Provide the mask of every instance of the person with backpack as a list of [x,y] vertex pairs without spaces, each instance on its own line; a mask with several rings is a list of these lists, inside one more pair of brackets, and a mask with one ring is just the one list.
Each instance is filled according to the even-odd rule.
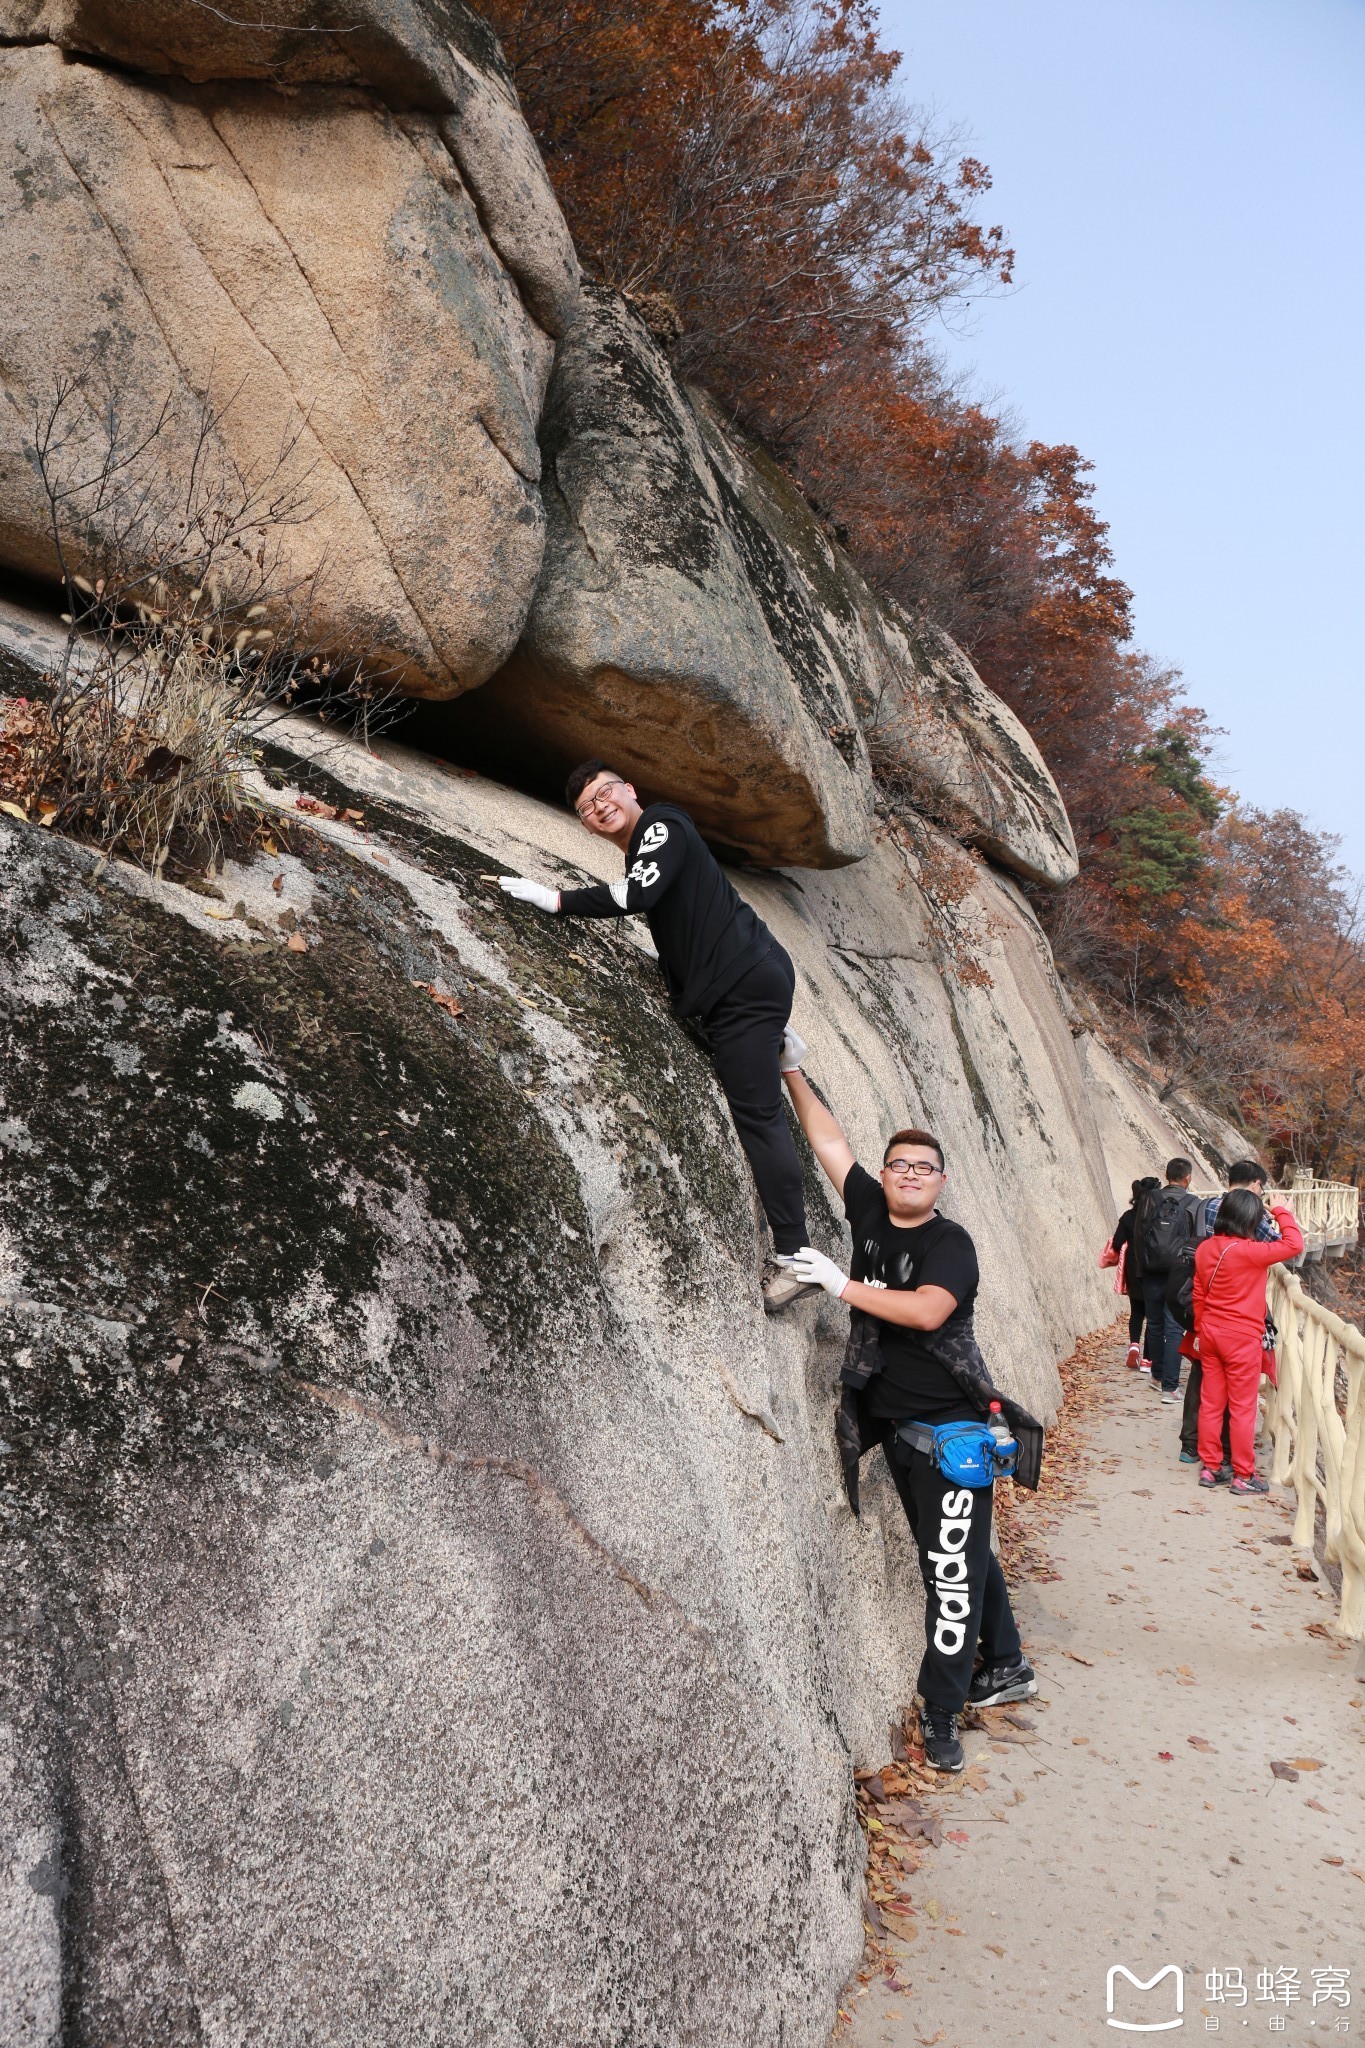
[[[1192,1359],[1187,1377],[1182,1418],[1180,1463],[1190,1465],[1198,1464],[1198,1426],[1202,1392],[1202,1364],[1198,1354]],[[1173,1300],[1170,1281],[1166,1298],[1186,1330],[1194,1331],[1193,1300],[1194,1247],[1181,1262],[1178,1300]],[[1263,1201],[1268,1172],[1257,1160],[1244,1159],[1233,1162],[1227,1173],[1228,1191],[1247,1187]],[[1213,1233],[1223,1194],[1209,1196],[1204,1205],[1202,1237]],[[1255,1235],[1258,1241],[1267,1242],[1279,1239],[1279,1229],[1270,1214],[1264,1211]],[[1229,1424],[1225,1413],[1223,1428],[1224,1450],[1223,1477],[1232,1477]]]
[[1229,1409],[1233,1477],[1229,1491],[1238,1495],[1264,1495],[1269,1485],[1255,1471],[1255,1436],[1257,1403],[1262,1369],[1268,1271],[1272,1265],[1293,1260],[1304,1251],[1303,1233],[1291,1209],[1276,1205],[1271,1212],[1281,1234],[1277,1243],[1256,1237],[1266,1209],[1250,1187],[1238,1187],[1222,1197],[1213,1235],[1203,1240],[1196,1250],[1193,1297],[1202,1373],[1198,1436],[1201,1487],[1213,1487],[1223,1482],[1220,1468],[1223,1409]]
[[1128,1368],[1147,1373],[1151,1371],[1150,1344],[1146,1337],[1147,1327],[1146,1307],[1141,1279],[1134,1271],[1133,1224],[1136,1207],[1144,1193],[1161,1185],[1157,1176],[1146,1176],[1132,1181],[1130,1206],[1120,1215],[1108,1247],[1119,1260],[1118,1288],[1127,1296],[1129,1304],[1129,1344],[1126,1362]]
[[1174,1404],[1178,1389],[1183,1328],[1167,1303],[1166,1288],[1172,1265],[1197,1238],[1202,1217],[1202,1202],[1189,1190],[1193,1167],[1188,1159],[1177,1156],[1166,1163],[1166,1185],[1146,1190],[1135,1206],[1133,1234],[1140,1265],[1154,1385],[1159,1385],[1162,1403]]

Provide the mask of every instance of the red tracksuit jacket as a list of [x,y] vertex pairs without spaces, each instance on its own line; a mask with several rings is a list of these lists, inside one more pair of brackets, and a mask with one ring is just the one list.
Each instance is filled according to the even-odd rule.
[[1264,1324],[1268,1268],[1277,1263],[1294,1259],[1304,1248],[1303,1234],[1290,1208],[1272,1205],[1270,1211],[1281,1230],[1281,1240],[1258,1241],[1215,1235],[1202,1240],[1196,1249],[1193,1300],[1195,1323],[1202,1343],[1206,1336],[1224,1355],[1254,1346],[1259,1351]]

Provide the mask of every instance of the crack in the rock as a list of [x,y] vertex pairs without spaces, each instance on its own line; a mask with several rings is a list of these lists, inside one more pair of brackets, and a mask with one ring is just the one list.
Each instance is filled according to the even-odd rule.
[[726,1393],[734,1405],[745,1418],[756,1422],[770,1439],[779,1444],[783,1443],[784,1439],[777,1425],[770,1406],[755,1408],[746,1403],[732,1375],[723,1360],[716,1359],[714,1363]]
[[580,1519],[562,1495],[530,1463],[494,1454],[473,1455],[454,1452],[427,1436],[404,1429],[398,1419],[378,1406],[346,1391],[303,1381],[293,1382],[300,1392],[338,1412],[369,1423],[399,1448],[418,1454],[439,1469],[503,1477],[524,1487],[529,1497],[553,1516],[588,1554],[604,1565],[650,1610],[667,1612],[680,1628],[698,1643],[717,1674],[738,1691],[743,1689],[723,1666],[712,1634],[690,1617],[673,1595],[640,1579]]

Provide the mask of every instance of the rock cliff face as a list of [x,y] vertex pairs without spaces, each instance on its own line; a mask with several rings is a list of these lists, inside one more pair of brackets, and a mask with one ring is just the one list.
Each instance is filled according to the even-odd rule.
[[913,800],[1013,871],[1052,886],[1076,875],[1075,843],[1057,788],[1024,728],[944,633],[912,623],[872,592],[774,463],[726,427],[705,395],[680,388],[662,351],[618,295],[590,287],[558,352],[541,431],[548,530],[544,569],[519,647],[501,675],[450,712],[449,737],[500,772],[556,780],[578,759],[605,753],[647,792],[685,803],[711,836],[763,863],[835,866],[867,853],[873,809],[867,738]]
[[[951,644],[876,600],[778,469],[687,390],[619,299],[587,291],[494,41],[460,0],[273,0],[259,28],[197,0],[0,0],[0,241],[14,287],[0,348],[0,564],[37,576],[54,566],[27,444],[53,374],[97,361],[134,435],[171,402],[151,481],[171,504],[207,406],[210,460],[305,492],[313,517],[286,530],[324,641],[386,660],[445,744],[520,790],[391,744],[370,751],[298,718],[273,730],[260,797],[280,812],[273,849],[203,889],[170,884],[0,814],[0,2038],[34,2048],[583,2044],[817,2048],[863,1938],[851,1762],[878,1757],[916,1679],[920,1585],[898,1506],[877,1457],[855,1521],[841,1493],[831,1427],[844,1314],[823,1297],[764,1321],[754,1192],[708,1062],[670,1015],[642,932],[548,921],[497,892],[498,871],[615,878],[617,856],[525,790],[598,750],[760,865],[735,877],[792,954],[812,1069],[865,1159],[908,1117],[939,1132],[949,1155],[946,1207],[974,1232],[984,1271],[978,1329],[998,1379],[1042,1415],[1057,1402],[1056,1359],[1114,1306],[1093,1256],[1112,1220],[1109,1177],[1151,1122],[1129,1077],[1074,1032],[1018,876],[1059,884],[1075,869],[1066,812],[1028,737]],[[25,693],[53,663],[52,623],[0,607],[0,694]],[[868,744],[929,819],[911,849],[874,802]],[[962,841],[990,856],[946,911],[930,882]],[[814,1239],[837,1253],[847,1236],[807,1157]]]
[[0,347],[0,562],[29,574],[55,576],[58,557],[32,447],[62,378],[86,383],[63,421],[55,473],[64,488],[97,475],[112,436],[146,507],[130,540],[126,491],[69,496],[62,516],[68,559],[95,576],[112,548],[149,574],[185,511],[186,478],[216,476],[252,506],[280,588],[305,596],[309,639],[380,669],[407,695],[450,700],[496,679],[450,718],[446,742],[502,772],[548,780],[605,747],[644,790],[688,804],[712,837],[765,864],[838,865],[867,853],[873,804],[866,730],[915,800],[1026,878],[1057,884],[1075,873],[1075,850],[1058,792],[1025,731],[951,643],[875,598],[780,471],[726,428],[704,396],[680,389],[665,358],[619,298],[598,288],[580,297],[573,251],[494,42],[473,14],[429,0],[367,5],[334,24],[295,2],[261,30],[187,0],[128,11],[93,0],[0,0],[0,253],[19,287]]
[[[10,1],[5,32],[52,39],[0,50],[0,251],[14,288],[0,349],[0,554],[12,568],[53,574],[53,538],[29,450],[58,378],[85,374],[94,419],[77,407],[59,465],[64,484],[96,472],[105,443],[98,405],[113,404],[121,453],[161,428],[135,472],[159,510],[155,533],[174,526],[197,451],[201,471],[215,465],[289,513],[270,530],[285,587],[312,580],[311,629],[321,644],[368,655],[410,693],[443,697],[485,680],[515,645],[539,572],[544,538],[536,431],[554,340],[576,304],[576,272],[569,240],[487,33],[456,42],[462,8],[359,9],[360,33],[251,35],[188,0],[136,10]],[[124,500],[108,493],[102,506],[77,498],[67,516],[77,565],[109,546]],[[121,68],[72,59],[92,49]]]
[[[289,847],[194,894],[0,817],[5,922],[0,954],[0,1318],[5,1325],[4,1820],[5,2037],[28,2042],[641,2042],[820,2043],[862,1938],[850,1761],[884,1754],[887,1720],[912,1693],[918,1652],[916,1570],[888,1483],[875,1473],[861,1524],[842,1502],[830,1429],[842,1314],[822,1299],[766,1324],[758,1305],[756,1211],[741,1154],[704,1058],[672,1021],[639,935],[552,922],[506,902],[485,878],[505,866],[561,877],[610,871],[615,855],[533,800],[386,745],[374,756],[297,723],[276,800],[295,824]],[[937,927],[906,858],[889,838],[852,869],[738,878],[796,958],[812,1067],[865,1156],[908,1113],[944,1134],[951,1207],[982,1249],[981,1335],[998,1375],[1041,1412],[1053,1407],[1056,1356],[1110,1308],[1092,1253],[1110,1219],[1095,1125],[1042,940],[1014,886],[981,870],[976,911],[991,986],[960,987],[939,971]],[[363,827],[291,810],[298,782],[365,815]],[[834,1249],[843,1229],[809,1169],[815,1235]],[[281,908],[309,947],[285,948]]]

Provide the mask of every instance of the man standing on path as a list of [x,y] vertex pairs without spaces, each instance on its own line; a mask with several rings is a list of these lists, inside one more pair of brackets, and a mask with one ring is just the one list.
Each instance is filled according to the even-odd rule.
[[783,1309],[814,1286],[792,1273],[792,1258],[807,1242],[802,1172],[782,1102],[779,1056],[792,1006],[796,975],[788,954],[728,880],[684,811],[664,802],[641,808],[633,786],[600,760],[589,760],[571,772],[566,797],[585,829],[616,844],[627,858],[621,881],[562,891],[519,877],[501,877],[504,892],[547,913],[598,918],[645,914],[675,1012],[701,1029],[750,1164],[774,1243],[774,1268],[761,1283],[767,1311]]
[[[1182,1417],[1180,1463],[1198,1465],[1198,1429],[1203,1377],[1201,1361],[1196,1357],[1191,1363],[1187,1378]],[[1228,1191],[1246,1187],[1263,1201],[1267,1178],[1266,1170],[1258,1161],[1246,1159],[1234,1162],[1227,1171]],[[1223,1196],[1216,1194],[1207,1198],[1203,1207],[1201,1238],[1212,1235]],[[1255,1231],[1255,1240],[1262,1242],[1277,1241],[1281,1233],[1272,1215],[1265,1210]],[[1231,1444],[1228,1412],[1224,1409],[1224,1465],[1231,1476]]]
[[1179,1252],[1201,1235],[1202,1206],[1188,1186],[1194,1169],[1188,1159],[1176,1156],[1166,1164],[1166,1185],[1149,1191],[1142,1199],[1134,1216],[1133,1236],[1140,1256],[1153,1384],[1160,1384],[1162,1402],[1175,1403],[1180,1373],[1180,1345],[1185,1331],[1166,1303],[1166,1284],[1170,1269]]
[[[860,1167],[840,1127],[796,1066],[792,1049],[784,1056],[783,1075],[802,1127],[826,1176],[842,1198],[852,1234],[854,1278],[809,1246],[800,1254],[797,1271],[875,1321],[880,1363],[863,1396],[917,1545],[926,1598],[924,1655],[919,1675],[926,1762],[939,1771],[958,1772],[964,1767],[956,1720],[964,1705],[989,1706],[1029,1697],[1037,1690],[1035,1675],[1023,1652],[1001,1567],[990,1546],[993,1486],[961,1487],[897,1431],[901,1424],[981,1423],[985,1402],[975,1403],[946,1361],[971,1335],[979,1268],[973,1243],[964,1228],[935,1212],[947,1175],[939,1141],[918,1128],[896,1132],[888,1142],[879,1179]],[[983,1667],[972,1676],[979,1643]]]

